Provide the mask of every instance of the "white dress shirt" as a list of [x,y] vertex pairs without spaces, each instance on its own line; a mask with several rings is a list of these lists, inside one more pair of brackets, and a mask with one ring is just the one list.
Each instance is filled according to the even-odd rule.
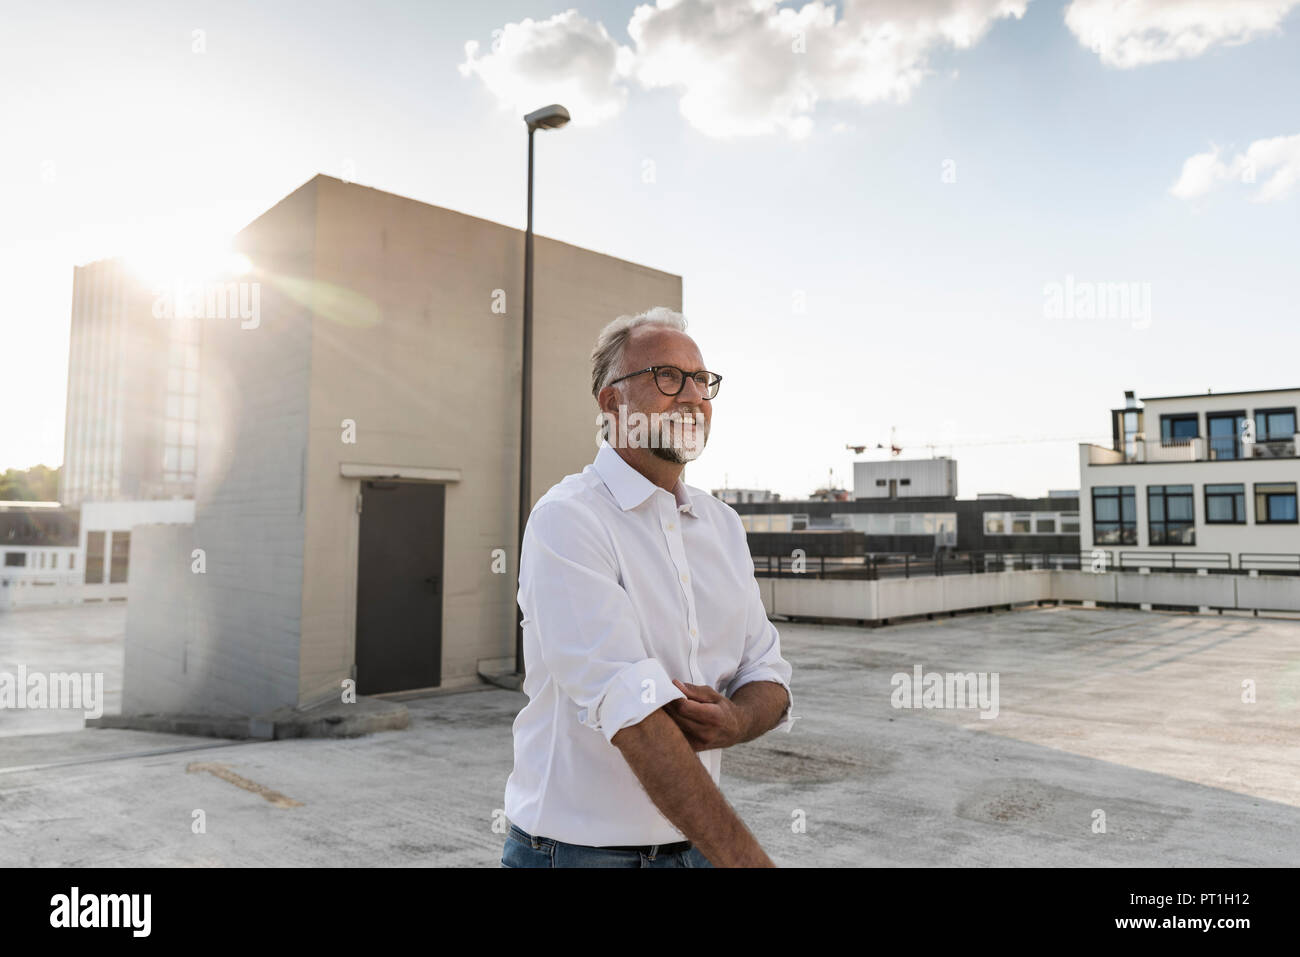
[[[765,615],[741,517],[730,507],[704,491],[678,481],[673,494],[657,486],[625,462],[608,443],[603,441],[593,463],[552,487],[532,508],[523,539],[518,598],[523,614],[524,690],[530,698],[513,723],[514,768],[506,783],[504,809],[508,819],[530,834],[590,846],[664,844],[686,838],[655,806],[612,739],[620,729],[636,724],[673,699],[685,697],[671,679],[712,687],[728,697],[749,681],[774,681],[785,687],[789,703],[778,727],[788,732],[792,725],[791,665],[781,657],[778,631]],[[696,752],[715,783],[719,783],[722,749]]]

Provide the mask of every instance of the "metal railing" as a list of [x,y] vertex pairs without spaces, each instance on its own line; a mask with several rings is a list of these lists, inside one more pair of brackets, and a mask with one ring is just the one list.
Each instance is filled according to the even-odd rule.
[[1126,571],[1136,569],[1192,571],[1204,568],[1208,570],[1225,571],[1232,570],[1232,553],[1204,552],[1148,551],[1118,551],[1115,563],[1117,569]]
[[1296,456],[1296,442],[1292,440],[1267,440],[1258,441],[1247,446],[1251,452],[1251,457],[1258,458],[1287,458]]
[[1169,462],[1193,462],[1235,460],[1258,458],[1295,458],[1300,441],[1296,436],[1278,437],[1271,435],[1249,442],[1233,435],[1171,439],[1146,438],[1140,435],[1131,441],[1132,450],[1123,452],[1095,445],[1089,445],[1089,465],[1097,465],[1125,463],[1130,464]]
[[869,580],[975,574],[1027,570],[1083,570],[1097,572],[1210,572],[1236,574],[1300,575],[1300,553],[1237,553],[1235,563],[1233,553],[1098,549],[1076,553],[975,551],[953,554],[920,555],[901,553],[878,553],[855,557],[770,555],[753,557],[757,577],[793,577],[825,579]]
[[894,578],[935,577],[1018,570],[1051,569],[1080,569],[1085,558],[1076,553],[977,551],[957,554],[920,555],[905,553],[871,554],[855,557],[818,556],[796,557],[785,555],[754,556],[755,574],[761,577],[786,577],[797,576],[824,579],[847,579],[874,580]]
[[1239,553],[1239,569],[1245,571],[1253,570],[1264,571],[1275,574],[1285,574],[1300,575],[1300,554],[1274,553]]

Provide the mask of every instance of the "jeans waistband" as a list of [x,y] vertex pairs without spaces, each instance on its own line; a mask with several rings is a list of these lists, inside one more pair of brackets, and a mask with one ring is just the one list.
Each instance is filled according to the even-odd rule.
[[[598,850],[604,850],[637,852],[647,855],[663,855],[688,852],[693,846],[690,840],[666,844],[631,846],[608,846],[570,845],[575,846],[593,847]],[[530,842],[542,839],[552,840],[556,843],[569,843],[542,837],[535,837],[529,834],[512,822],[509,826]]]
[[684,853],[692,848],[691,841],[683,841],[669,844],[634,846],[599,846],[599,850],[636,851],[648,855],[654,854],[659,855],[678,853]]

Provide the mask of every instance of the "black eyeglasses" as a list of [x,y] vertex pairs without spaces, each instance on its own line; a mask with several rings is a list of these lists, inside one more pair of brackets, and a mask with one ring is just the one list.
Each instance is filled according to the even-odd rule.
[[653,372],[656,384],[663,395],[676,396],[681,392],[688,377],[693,379],[705,398],[712,400],[718,392],[722,376],[706,371],[688,372],[674,366],[652,366],[620,377],[611,381],[609,385],[648,372]]

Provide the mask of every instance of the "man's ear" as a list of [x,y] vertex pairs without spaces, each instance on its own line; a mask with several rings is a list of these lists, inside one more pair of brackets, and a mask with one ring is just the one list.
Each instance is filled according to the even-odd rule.
[[612,385],[608,385],[598,393],[598,402],[600,410],[615,415],[618,411],[620,396],[618,389]]

